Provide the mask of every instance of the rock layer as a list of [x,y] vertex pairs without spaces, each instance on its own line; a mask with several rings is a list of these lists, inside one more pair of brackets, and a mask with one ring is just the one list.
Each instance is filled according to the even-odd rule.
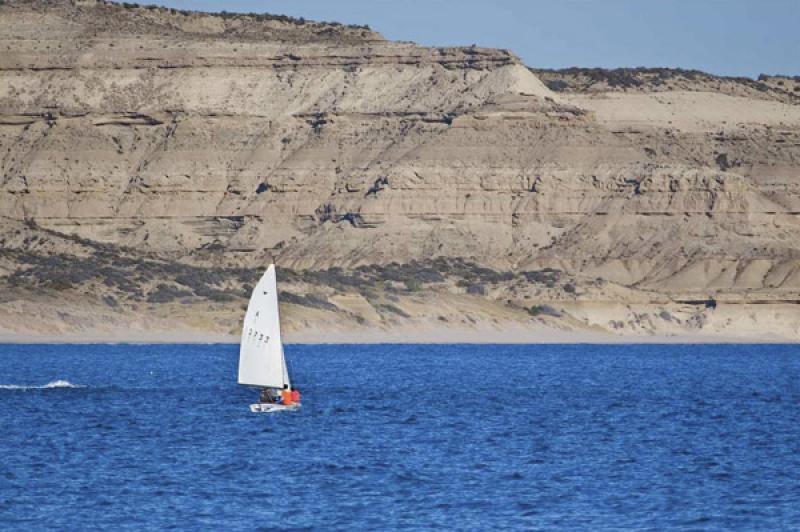
[[[438,257],[466,260],[499,271],[521,272],[548,268],[566,272],[580,288],[599,279],[625,289],[606,297],[623,304],[697,300],[786,303],[800,299],[800,106],[793,78],[767,77],[754,81],[659,69],[642,71],[528,70],[510,51],[475,48],[429,48],[387,41],[366,28],[291,20],[281,17],[227,16],[127,7],[106,2],[6,1],[0,10],[0,215],[7,220],[194,264],[258,267],[272,256],[283,266],[303,271],[423,261]],[[501,296],[524,303],[538,296],[519,292]],[[599,296],[590,290],[582,296],[587,305]]]

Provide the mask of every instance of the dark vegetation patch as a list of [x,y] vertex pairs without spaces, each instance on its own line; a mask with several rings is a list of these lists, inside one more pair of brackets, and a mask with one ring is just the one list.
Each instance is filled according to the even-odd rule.
[[398,307],[394,305],[390,304],[378,304],[378,309],[406,318],[411,316]]
[[650,85],[659,86],[672,79],[681,79],[689,81],[710,81],[714,80],[729,81],[743,84],[762,92],[769,90],[769,86],[764,82],[767,78],[763,75],[756,79],[745,77],[734,77],[718,76],[701,71],[692,69],[654,67],[618,68],[613,69],[572,67],[563,69],[530,69],[541,78],[551,91],[562,92],[572,90],[583,90],[595,84],[604,83],[612,88],[621,89],[631,89]]
[[485,285],[481,284],[472,284],[467,289],[467,294],[485,296],[487,292]]
[[233,301],[236,297],[229,291],[205,286],[194,289],[194,294],[200,297],[202,297],[211,301],[223,303]]
[[[226,302],[238,298],[247,298],[263,272],[263,268],[242,268],[202,267],[149,257],[130,256],[120,251],[101,246],[85,258],[62,254],[44,255],[21,251],[3,251],[20,267],[5,279],[12,286],[66,290],[94,283],[101,284],[129,299],[164,302],[183,297],[193,296],[219,302]],[[392,263],[385,265],[367,265],[348,270],[336,267],[323,270],[294,270],[280,267],[279,276],[281,283],[300,283],[345,292],[357,291],[374,299],[378,292],[392,292],[393,286],[400,285],[410,292],[417,292],[430,286],[451,281],[473,295],[487,295],[489,287],[518,279],[552,288],[562,280],[563,272],[550,268],[520,272],[498,271],[463,260],[438,258],[427,262]],[[316,296],[300,303],[326,309],[327,301]],[[565,283],[564,291],[574,290],[574,285]],[[154,283],[157,288],[146,290],[142,288]]]
[[281,291],[279,294],[280,301],[282,302],[330,311],[334,311],[338,309],[335,305],[329,302],[325,297],[313,294],[309,294],[304,296],[292,293],[292,292]]
[[543,268],[545,269],[534,271],[528,271],[521,273],[529,283],[542,284],[549,288],[555,287],[556,283],[561,279],[562,273],[560,270],[548,268]]
[[562,315],[559,311],[552,307],[548,305],[537,305],[529,308],[528,311],[529,314],[534,317],[543,315],[553,317],[561,317]]
[[[168,303],[177,300],[207,301],[223,303],[247,300],[267,264],[252,268],[221,267],[189,265],[127,248],[94,242],[74,236],[62,234],[31,226],[41,232],[30,241],[45,239],[49,235],[77,244],[83,255],[39,253],[26,247],[18,249],[0,249],[0,257],[16,266],[16,270],[0,280],[11,287],[43,293],[74,290],[86,294],[97,293],[109,307],[130,302]],[[499,271],[462,259],[435,258],[430,260],[380,265],[365,265],[346,270],[337,267],[320,270],[295,270],[279,267],[279,281],[282,287],[296,290],[292,285],[306,285],[302,292],[319,287],[320,292],[357,292],[373,303],[386,298],[397,301],[397,293],[423,293],[439,285],[455,285],[472,295],[485,296],[500,284],[516,281],[554,288],[560,285],[568,292],[572,285],[560,270],[549,268],[521,272]],[[313,294],[302,296],[287,291],[281,294],[285,302],[332,311],[338,308],[323,296]]]
[[[421,262],[417,261],[401,264],[395,262],[384,265],[363,265],[351,270],[344,270],[337,267],[324,270],[304,271],[280,270],[281,280],[325,286],[340,291],[356,290],[365,295],[375,290],[392,292],[394,284],[404,285],[406,291],[413,292],[423,290],[429,286],[444,283],[449,280],[473,295],[486,295],[489,291],[489,287],[519,279],[523,279],[528,283],[543,285],[554,289],[564,276],[562,271],[550,268],[520,272],[498,271],[461,259],[436,258],[430,261]],[[565,283],[566,291],[575,288],[572,283]]]
[[[225,11],[217,12],[205,12],[189,10],[181,10],[173,8],[169,8],[151,4],[144,5],[136,3],[123,2],[118,5],[126,9],[143,9],[168,12],[185,16],[197,14],[208,16],[218,17],[224,19],[249,19],[257,22],[272,21],[276,21],[301,26],[306,25],[309,21],[302,17],[293,17],[285,15],[278,15],[266,13],[259,13],[251,12],[245,13],[229,12]],[[321,21],[316,24],[327,26],[338,27],[344,27],[349,29],[370,30],[369,25],[356,25],[352,24],[346,25],[333,21],[329,22],[325,21]]]
[[412,278],[405,280],[406,290],[410,292],[416,292],[422,290],[422,282],[416,279]]
[[182,290],[173,286],[161,283],[155,289],[149,292],[147,298],[147,303],[168,303],[180,298],[192,296],[192,292],[186,290]]
[[544,81],[545,85],[551,90],[555,92],[562,92],[568,89],[570,85],[566,81],[559,79],[548,79]]
[[[88,256],[80,257],[62,254],[45,255],[23,252],[12,252],[19,268],[5,279],[10,286],[34,289],[70,290],[96,283],[104,285],[119,295],[116,299],[125,298],[137,301],[145,300],[152,303],[165,303],[181,297],[195,296],[217,302],[227,302],[239,297],[249,297],[249,290],[245,292],[244,287],[248,287],[256,282],[261,272],[247,269],[229,268],[204,268],[174,262],[121,255],[101,246]],[[150,290],[145,298],[143,287],[158,280],[156,288]]]
[[784,78],[795,81],[796,82],[800,82],[800,76],[780,75],[771,76],[763,73],[759,75],[757,79],[760,81],[767,81],[771,78],[778,77]]

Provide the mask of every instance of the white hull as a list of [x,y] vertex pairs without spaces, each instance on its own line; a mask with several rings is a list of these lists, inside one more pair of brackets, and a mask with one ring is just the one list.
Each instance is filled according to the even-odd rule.
[[266,413],[286,411],[291,411],[298,410],[301,405],[299,404],[286,405],[265,403],[256,403],[250,405],[251,412],[256,413]]

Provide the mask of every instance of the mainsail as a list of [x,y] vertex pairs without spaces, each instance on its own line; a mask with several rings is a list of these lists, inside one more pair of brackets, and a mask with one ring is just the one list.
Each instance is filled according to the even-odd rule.
[[252,293],[245,317],[240,347],[238,382],[243,385],[281,389],[290,384],[281,339],[275,266],[271,264],[254,289]]

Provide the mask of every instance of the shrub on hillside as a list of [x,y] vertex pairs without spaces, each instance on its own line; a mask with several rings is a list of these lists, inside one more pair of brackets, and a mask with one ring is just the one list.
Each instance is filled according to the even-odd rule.
[[191,296],[192,292],[179,289],[173,286],[161,283],[155,289],[148,294],[147,299],[147,303],[166,303],[171,302],[178,298]]
[[559,311],[548,305],[537,305],[529,308],[528,313],[532,316],[536,317],[537,316],[544,315],[554,317],[561,317],[562,315]]

